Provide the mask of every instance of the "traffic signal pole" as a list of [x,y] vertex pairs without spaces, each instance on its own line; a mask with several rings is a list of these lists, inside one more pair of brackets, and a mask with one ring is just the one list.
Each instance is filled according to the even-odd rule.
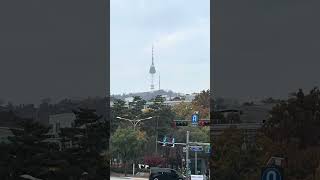
[[157,146],[158,142],[158,122],[159,116],[157,116],[156,127],[156,146],[155,147],[156,153],[158,156],[158,144]]
[[[186,136],[186,143],[182,143],[176,142],[175,143],[174,138],[171,143],[167,141],[167,137],[164,137],[163,141],[156,141],[159,143],[163,144],[163,146],[170,145],[172,145],[172,147],[175,147],[175,145],[180,145],[185,146],[186,150],[186,167],[186,174],[188,178],[190,175],[189,158],[189,150],[192,146],[196,145],[197,146],[210,146],[210,143],[196,142],[190,142],[190,131],[187,131]],[[198,157],[197,156],[197,151],[195,151],[195,174],[198,174],[197,171],[198,166],[197,161]]]
[[187,131],[186,140],[186,167],[187,177],[189,177],[189,131]]
[[197,169],[197,151],[195,151],[195,174],[197,175],[198,174]]

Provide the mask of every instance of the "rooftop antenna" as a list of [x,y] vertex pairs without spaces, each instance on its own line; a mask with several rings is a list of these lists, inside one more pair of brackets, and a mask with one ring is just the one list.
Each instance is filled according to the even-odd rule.
[[161,86],[160,81],[160,71],[159,73],[159,92],[161,89],[161,87],[160,84]]

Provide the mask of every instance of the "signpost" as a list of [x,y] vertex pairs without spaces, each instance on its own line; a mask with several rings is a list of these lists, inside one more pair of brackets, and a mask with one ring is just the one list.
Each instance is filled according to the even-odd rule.
[[261,180],[283,180],[283,173],[281,168],[275,167],[266,167],[262,169],[261,178]]
[[201,146],[190,146],[190,150],[194,152],[195,152],[195,173],[197,176],[197,168],[198,170],[197,165],[197,152],[199,152],[203,151],[203,147]]
[[194,152],[199,152],[203,151],[203,147],[201,146],[190,146],[190,150]]
[[[186,176],[190,178],[191,173],[190,166],[191,161],[189,158],[189,150],[190,150],[195,153],[195,173],[196,171],[194,178],[200,178],[200,176],[195,176],[198,174],[197,169],[197,153],[205,150],[204,147],[210,147],[210,143],[198,142],[191,142],[189,141],[190,131],[187,131],[186,136],[186,141],[185,143],[175,142],[175,140],[172,136],[171,141],[172,142],[168,142],[168,137],[166,136],[164,136],[162,141],[157,141],[157,143],[161,143],[164,146],[168,145],[172,145],[173,149],[175,146],[176,145],[180,145],[184,146],[182,151],[186,153],[186,157],[184,161],[186,166]],[[203,179],[203,176],[202,177]]]
[[189,175],[189,171],[190,173],[189,168],[189,131],[187,131],[186,140],[186,164],[187,178]]
[[202,175],[191,175],[191,180],[204,180],[204,176]]
[[197,124],[198,126],[199,114],[198,113],[194,113],[192,116],[191,121],[192,119],[192,125],[196,126]]

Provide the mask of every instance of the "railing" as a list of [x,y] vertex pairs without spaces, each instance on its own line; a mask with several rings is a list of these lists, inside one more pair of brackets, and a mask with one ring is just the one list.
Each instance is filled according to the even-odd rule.
[[255,130],[260,128],[262,127],[262,123],[238,123],[236,124],[215,124],[211,125],[211,129],[214,130],[223,130],[229,128],[247,129],[251,129]]
[[248,140],[253,141],[254,141],[257,130],[262,127],[262,123],[240,123],[238,124],[213,124],[210,129],[210,133],[213,138],[214,139],[223,133],[223,131],[229,128],[234,128],[244,130],[244,134],[247,136]]

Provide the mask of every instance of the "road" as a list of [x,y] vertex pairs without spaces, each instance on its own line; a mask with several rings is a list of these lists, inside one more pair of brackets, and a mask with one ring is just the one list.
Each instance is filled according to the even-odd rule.
[[144,178],[138,177],[140,178],[136,177],[112,177],[111,175],[110,180],[146,180],[149,178]]

